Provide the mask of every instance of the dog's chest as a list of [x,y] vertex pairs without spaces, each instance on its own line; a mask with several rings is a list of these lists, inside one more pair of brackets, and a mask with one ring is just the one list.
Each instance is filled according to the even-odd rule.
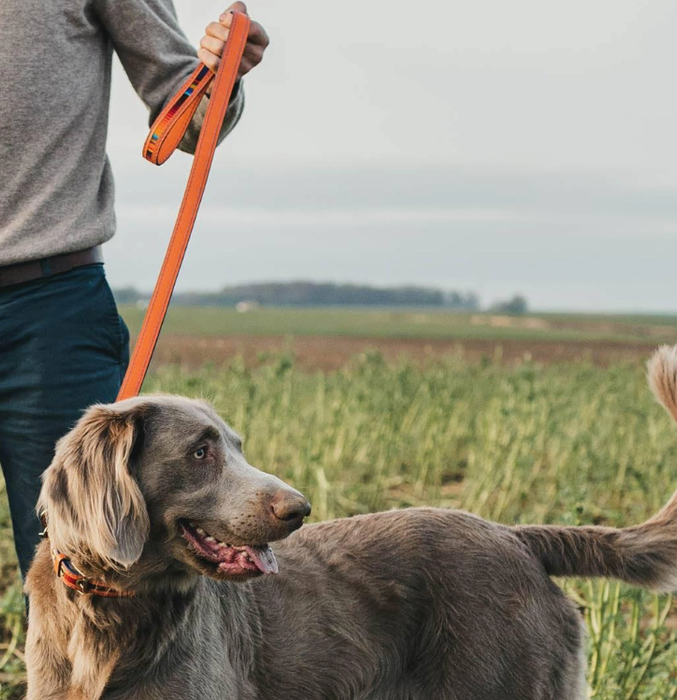
[[245,669],[238,667],[237,659],[231,659],[222,640],[212,639],[207,643],[197,635],[189,634],[161,648],[156,647],[154,658],[122,657],[112,673],[101,700],[190,700],[194,698],[201,700],[257,700],[258,695],[247,681]]

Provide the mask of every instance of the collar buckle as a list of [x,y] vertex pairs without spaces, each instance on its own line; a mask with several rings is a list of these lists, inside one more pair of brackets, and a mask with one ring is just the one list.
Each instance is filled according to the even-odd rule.
[[77,587],[77,593],[80,595],[85,595],[91,592],[92,588],[92,585],[89,579],[83,578],[79,578],[74,582]]

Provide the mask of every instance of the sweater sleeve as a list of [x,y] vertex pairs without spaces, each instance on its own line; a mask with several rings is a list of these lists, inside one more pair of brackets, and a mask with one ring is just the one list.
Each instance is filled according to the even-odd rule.
[[[138,95],[150,110],[149,125],[153,122],[165,105],[199,63],[196,52],[179,26],[172,0],[96,0],[97,13],[104,29],[108,33],[125,71]],[[222,127],[219,142],[233,129],[240,117],[245,102],[241,81],[236,84]],[[179,148],[189,153],[194,153],[209,98],[205,96],[200,104]]]

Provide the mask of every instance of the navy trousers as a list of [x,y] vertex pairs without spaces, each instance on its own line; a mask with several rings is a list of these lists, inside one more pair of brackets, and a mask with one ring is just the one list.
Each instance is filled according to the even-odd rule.
[[51,462],[56,441],[70,429],[89,405],[98,402],[111,402],[115,399],[129,359],[129,333],[118,312],[101,264],[93,264],[45,279],[0,289],[0,459],[9,501],[16,548],[22,576],[26,574],[39,539],[40,526],[35,511],[41,484],[41,475]]

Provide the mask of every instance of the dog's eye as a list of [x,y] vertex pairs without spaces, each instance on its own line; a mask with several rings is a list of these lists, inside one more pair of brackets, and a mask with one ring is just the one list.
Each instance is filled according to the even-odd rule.
[[196,450],[192,455],[194,459],[201,460],[205,458],[207,454],[207,448],[203,446]]

